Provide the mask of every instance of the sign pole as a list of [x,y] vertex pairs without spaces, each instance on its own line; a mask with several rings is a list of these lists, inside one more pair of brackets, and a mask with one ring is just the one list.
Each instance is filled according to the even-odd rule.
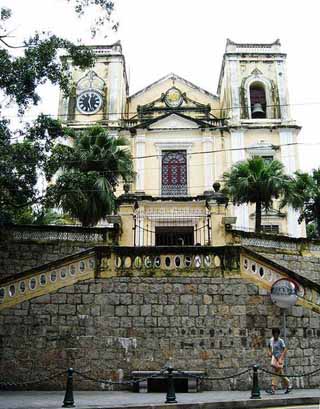
[[[283,308],[283,327],[284,341],[287,348],[287,334],[286,317],[286,310],[287,309]],[[284,364],[285,368],[285,372],[287,372],[287,356],[285,356]]]

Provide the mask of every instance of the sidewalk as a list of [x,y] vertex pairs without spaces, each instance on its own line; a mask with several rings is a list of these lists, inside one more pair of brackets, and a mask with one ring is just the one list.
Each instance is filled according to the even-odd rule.
[[[269,395],[262,391],[260,400],[250,400],[250,391],[215,391],[195,393],[185,393],[177,394],[177,404],[165,405],[165,394],[161,393],[144,393],[97,391],[88,391],[74,392],[75,407],[79,409],[107,409],[111,408],[152,409],[176,408],[183,409],[226,409],[249,408],[268,408],[277,406],[283,407],[289,405],[304,405],[319,404],[320,400],[320,389],[302,390],[294,390],[288,395],[283,394],[283,391],[279,391],[276,395]],[[61,408],[64,397],[64,392],[46,391],[0,391],[0,409],[56,409]]]

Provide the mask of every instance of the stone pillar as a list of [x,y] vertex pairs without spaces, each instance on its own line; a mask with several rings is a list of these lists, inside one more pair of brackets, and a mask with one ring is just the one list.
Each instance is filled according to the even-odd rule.
[[[240,129],[236,130],[231,130],[231,149],[235,149],[231,151],[231,163],[232,165],[237,162],[242,161],[246,159],[245,155],[244,144],[244,131]],[[233,206],[234,212],[234,216],[237,217],[236,227],[244,230],[249,228],[249,206],[246,204],[238,206]]]
[[121,218],[121,225],[122,223],[119,241],[119,246],[134,246],[134,216],[133,218],[134,212],[134,203],[124,202],[120,205],[118,214]]
[[222,218],[226,216],[226,209],[224,204],[218,204],[214,198],[208,201],[209,210],[211,217],[211,246],[222,246],[226,245],[226,233],[224,224],[222,222]]

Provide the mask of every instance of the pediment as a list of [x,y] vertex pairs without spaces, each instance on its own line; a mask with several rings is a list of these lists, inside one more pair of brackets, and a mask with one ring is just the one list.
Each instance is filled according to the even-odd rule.
[[149,129],[180,129],[182,128],[195,129],[199,128],[199,124],[193,120],[192,119],[188,119],[176,114],[172,114],[164,118],[162,118],[152,123],[149,127]]
[[218,96],[198,86],[176,74],[170,73],[154,82],[130,96],[130,99],[138,98],[144,94],[147,98],[150,93],[154,95],[157,91],[159,93],[164,92],[170,87],[175,85],[180,88],[184,89],[184,92],[193,92],[201,98],[200,95],[205,96],[213,100],[218,100]]

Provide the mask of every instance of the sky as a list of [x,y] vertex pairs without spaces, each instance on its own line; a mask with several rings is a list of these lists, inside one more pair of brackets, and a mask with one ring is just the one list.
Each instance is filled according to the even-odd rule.
[[[288,54],[288,78],[292,115],[303,128],[299,137],[300,147],[300,166],[302,170],[308,171],[320,165],[320,133],[318,122],[320,115],[320,87],[319,83],[320,63],[319,43],[320,33],[319,23],[320,5],[317,0],[307,0],[303,3],[296,0],[269,0],[265,3],[254,0],[196,0],[115,0],[116,12],[114,16],[120,23],[119,32],[111,33],[107,25],[93,41],[90,36],[90,23],[94,17],[93,13],[81,19],[75,16],[70,3],[66,0],[1,0],[1,6],[7,6],[14,10],[10,25],[12,32],[11,43],[16,44],[37,30],[51,31],[74,41],[80,39],[87,44],[106,44],[121,40],[126,60],[131,94],[170,72],[174,72],[210,92],[216,92],[221,64],[227,37],[236,42],[271,42],[280,37],[283,51]],[[51,86],[46,86],[41,90],[42,102],[37,109],[26,113],[25,119],[30,120],[37,110],[56,116],[58,107],[58,90]]]

